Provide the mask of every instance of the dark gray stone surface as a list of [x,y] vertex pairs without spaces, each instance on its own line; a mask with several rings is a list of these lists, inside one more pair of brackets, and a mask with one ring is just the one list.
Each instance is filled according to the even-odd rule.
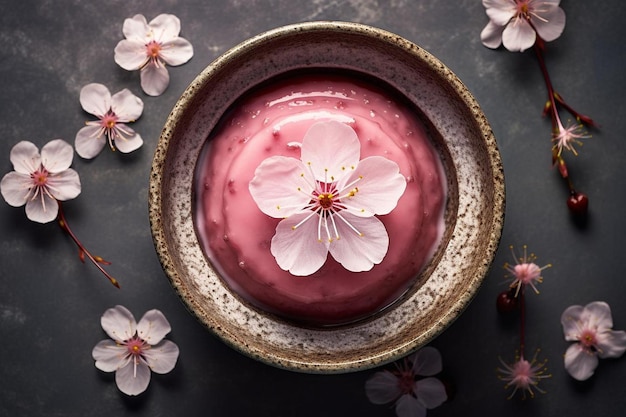
[[[477,297],[462,316],[432,344],[442,351],[445,375],[456,387],[456,395],[446,404],[427,413],[432,416],[557,416],[619,416],[626,407],[624,388],[626,359],[602,360],[594,377],[584,383],[575,382],[564,370],[561,358],[568,345],[561,334],[560,314],[567,306],[605,299],[612,307],[615,329],[626,329],[626,291],[621,254],[626,224],[624,217],[626,178],[623,174],[626,124],[626,63],[624,9],[620,1],[586,2],[562,1],[568,20],[563,37],[548,45],[547,62],[557,89],[580,111],[591,114],[602,126],[569,163],[577,187],[590,196],[590,218],[584,226],[573,222],[564,203],[568,192],[550,163],[550,122],[540,116],[547,95],[533,52],[521,54],[485,49],[478,37],[487,20],[481,2],[465,0],[235,1],[113,1],[101,2],[25,0],[0,4],[0,171],[10,172],[9,151],[19,140],[31,140],[39,146],[59,136],[72,144],[76,133],[91,116],[83,112],[77,98],[82,85],[100,81],[114,92],[127,87],[145,101],[144,115],[132,126],[144,136],[144,147],[128,156],[106,150],[91,162],[76,157],[73,165],[82,178],[82,195],[65,205],[68,220],[88,248],[114,263],[107,269],[121,281],[122,290],[113,289],[92,265],[79,263],[74,245],[55,223],[40,226],[27,220],[23,211],[0,203],[0,416],[208,415],[215,416],[394,416],[393,408],[370,404],[364,393],[364,382],[375,370],[343,375],[305,375],[272,368],[234,352],[196,322],[176,296],[160,266],[150,236],[147,205],[148,175],[154,150],[167,115],[186,86],[214,58],[248,37],[281,25],[309,20],[340,20],[360,22],[390,30],[422,46],[450,67],[475,95],[491,123],[501,150],[507,183],[507,210],[502,242],[493,267]],[[100,315],[115,303],[127,306],[138,317],[153,307],[163,311],[174,327],[168,338],[179,344],[181,355],[173,373],[154,376],[147,393],[132,399],[118,392],[111,374],[104,374],[94,367],[90,349],[105,336],[99,324]],[[539,256],[538,264],[552,263],[538,294],[528,293],[527,351],[540,348],[553,377],[540,384],[548,393],[527,401],[509,400],[495,372],[499,356],[511,361],[518,343],[517,323],[496,314],[495,296],[506,287],[502,265],[510,260],[509,245],[526,245]],[[120,38],[123,19],[140,12],[150,19],[163,12],[175,13],[182,20],[182,35],[193,43],[196,54],[188,64],[170,69],[171,85],[161,97],[147,97],[140,91],[138,73],[124,71],[113,62],[113,49]]]

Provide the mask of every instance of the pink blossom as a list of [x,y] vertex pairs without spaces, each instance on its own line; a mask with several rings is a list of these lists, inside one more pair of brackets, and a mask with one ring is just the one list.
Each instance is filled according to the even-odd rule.
[[509,287],[516,289],[515,294],[516,298],[521,288],[522,288],[529,284],[537,294],[539,292],[535,284],[543,282],[543,278],[540,273],[545,269],[551,267],[551,263],[541,267],[534,263],[536,257],[532,252],[529,256],[527,253],[527,248],[524,244],[523,251],[523,255],[519,258],[516,256],[512,246],[510,248],[515,262],[515,266],[508,263],[504,265],[505,269],[514,277]]
[[81,183],[77,172],[70,168],[74,152],[71,145],[61,139],[55,139],[44,145],[40,152],[36,145],[28,141],[21,141],[14,146],[9,154],[14,170],[5,175],[0,184],[0,189],[3,197],[9,205],[16,207],[25,206],[26,215],[30,220],[41,223],[47,223],[56,219],[59,211],[59,201],[65,201],[77,197],[81,191]]
[[76,152],[85,159],[91,159],[98,155],[104,147],[107,140],[111,149],[115,151],[116,149],[123,153],[129,153],[141,147],[143,143],[142,137],[126,124],[133,122],[141,116],[144,105],[141,99],[134,95],[127,89],[122,90],[112,96],[106,86],[96,83],[91,83],[82,88],[80,94],[80,102],[83,109],[100,120],[86,122],[86,126],[79,130],[75,139]]
[[[367,380],[365,387],[367,397],[373,404],[384,404],[395,401],[395,410],[398,417],[422,417],[426,415],[426,410],[437,407],[447,400],[446,388],[439,379],[431,376],[438,374],[442,369],[441,355],[438,350],[432,347],[425,347],[404,360],[403,366],[398,365],[395,371],[382,371],[376,373]],[[419,379],[419,375],[428,377]]]
[[576,342],[567,349],[564,359],[565,368],[574,379],[585,380],[592,376],[598,364],[598,358],[618,358],[626,351],[626,331],[612,331],[613,323],[610,307],[606,302],[596,301],[583,306],[575,305],[568,307],[563,313],[561,317],[565,340]]
[[554,147],[557,158],[559,157],[564,149],[571,151],[574,155],[578,154],[576,148],[575,150],[574,145],[583,145],[580,139],[589,138],[590,136],[584,133],[582,124],[574,123],[566,128],[561,123],[560,119],[557,118],[557,130],[553,136]]
[[564,30],[566,18],[564,12],[559,6],[560,0],[483,0],[483,5],[490,20],[481,33],[481,41],[487,47],[495,49],[502,44],[507,50],[521,52],[533,46],[536,40],[537,35],[545,41],[552,41],[558,38]]
[[138,14],[125,20],[123,26],[123,32],[126,39],[120,41],[115,48],[114,61],[123,68],[130,71],[140,70],[141,85],[144,92],[149,95],[156,96],[162,94],[169,84],[169,75],[166,65],[176,66],[181,65],[190,60],[193,55],[193,47],[189,41],[178,36],[181,28],[180,21],[174,14],[161,14],[148,23],[143,15]]
[[118,305],[105,311],[101,319],[102,327],[112,340],[106,339],[99,342],[94,348],[92,354],[97,368],[105,372],[115,372],[115,380],[119,390],[128,395],[138,395],[146,390],[150,381],[152,371],[159,374],[164,374],[169,372],[174,368],[179,354],[179,350],[176,344],[168,340],[163,339],[171,330],[170,324],[162,313],[155,309],[146,312],[137,325],[133,315],[125,307]]
[[250,193],[261,211],[269,216],[282,219],[271,242],[271,252],[281,268],[299,276],[310,275],[323,266],[329,253],[348,270],[355,272],[366,271],[382,261],[388,250],[389,238],[384,225],[375,215],[387,214],[395,208],[406,187],[406,180],[396,163],[380,156],[369,157],[360,161],[360,143],[355,131],[350,127],[340,122],[331,121],[314,123],[303,137],[301,148],[301,160],[289,157],[275,156],[265,159],[257,168],[249,186]]
[[534,398],[534,390],[544,394],[546,392],[537,386],[541,380],[552,376],[546,373],[545,362],[537,363],[537,352],[530,362],[522,356],[516,359],[514,363],[510,365],[499,359],[503,367],[496,369],[502,374],[498,377],[506,383],[505,388],[513,388],[512,392],[508,399],[513,397],[520,389],[524,399],[527,393]]

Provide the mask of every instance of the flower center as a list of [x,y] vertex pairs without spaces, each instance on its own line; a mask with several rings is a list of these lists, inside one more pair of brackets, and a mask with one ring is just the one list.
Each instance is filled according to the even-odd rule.
[[125,344],[128,352],[133,356],[140,356],[143,352],[148,347],[143,340],[137,337],[134,337],[125,342]]
[[103,128],[109,130],[113,129],[116,125],[118,118],[114,112],[110,111],[102,117],[100,123]]
[[595,332],[589,329],[585,329],[580,336],[580,342],[586,349],[590,350],[594,349],[597,343],[596,335]]
[[517,386],[521,388],[528,388],[533,381],[534,373],[531,364],[526,360],[522,359],[517,362],[514,365],[512,374],[513,378],[513,383]]
[[32,179],[35,186],[42,187],[46,185],[49,175],[48,171],[45,168],[41,167],[40,168],[31,174],[31,179]]
[[533,263],[523,263],[515,266],[514,271],[516,279],[523,284],[528,284],[535,280],[537,280],[540,274],[541,269],[537,265]]
[[334,201],[333,200],[334,196],[333,193],[324,193],[319,195],[318,196],[318,202],[319,206],[323,209],[330,209],[333,205]]
[[160,54],[160,52],[162,48],[161,44],[153,40],[149,42],[146,46],[146,52],[149,57],[153,59],[157,58]]

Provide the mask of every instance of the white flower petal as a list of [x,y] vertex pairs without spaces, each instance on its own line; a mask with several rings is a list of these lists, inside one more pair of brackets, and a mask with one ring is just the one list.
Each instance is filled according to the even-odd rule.
[[99,134],[101,129],[99,125],[89,125],[80,129],[77,133],[75,140],[75,145],[76,153],[83,158],[87,159],[91,159],[98,155],[101,152],[105,145],[107,140],[105,134]]
[[598,364],[598,356],[583,349],[580,344],[576,343],[570,346],[567,350],[564,357],[564,362],[565,368],[572,377],[580,381],[585,380],[592,376]]
[[583,312],[583,307],[579,305],[574,305],[567,308],[562,314],[561,319],[561,323],[563,328],[565,340],[570,341],[577,341],[580,334],[580,324],[581,316]]
[[311,218],[300,225],[295,229],[292,228],[311,214],[307,212],[293,215],[288,218],[281,221],[276,228],[276,232],[271,241],[271,252],[280,268],[288,271],[292,274],[298,276],[305,276],[310,275],[317,271],[325,263],[328,252],[328,243],[325,241],[317,241],[318,215],[316,214]]
[[101,318],[101,324],[104,331],[114,340],[118,342],[123,342],[135,336],[137,325],[134,317],[130,311],[123,306],[118,305],[114,307],[107,309]]
[[447,400],[447,395],[444,384],[439,379],[430,377],[416,381],[414,390],[418,399],[427,409],[431,409],[437,407]]
[[10,152],[10,159],[15,171],[21,174],[29,175],[40,168],[41,160],[39,149],[32,142],[26,141],[21,141],[14,145]]
[[281,156],[275,156],[264,159],[256,169],[254,176],[248,185],[251,195],[261,211],[269,216],[276,218],[285,218],[301,211],[310,202],[314,181],[308,169],[298,160],[294,158]]
[[92,350],[92,356],[95,361],[95,366],[99,369],[105,372],[111,372],[115,371],[125,363],[128,352],[126,347],[118,344],[112,340],[108,339],[99,342]]
[[130,71],[138,70],[144,66],[148,62],[149,58],[147,52],[145,43],[127,39],[119,41],[114,50],[114,59],[117,64],[124,69]]
[[117,370],[115,376],[116,383],[121,392],[131,396],[140,394],[146,390],[149,384],[151,375],[150,369],[148,365],[142,361],[138,361],[136,368],[132,359],[126,366]]
[[127,89],[123,89],[115,94],[111,97],[111,109],[118,118],[118,122],[124,123],[136,121],[142,114],[144,108],[144,104],[142,100]]
[[124,128],[125,131],[131,133],[132,131],[132,136],[128,137],[119,137],[114,140],[116,149],[123,153],[129,153],[138,149],[143,145],[143,140],[141,136],[128,127],[126,125]]
[[428,346],[419,350],[409,358],[412,364],[412,370],[415,375],[426,376],[430,376],[435,375],[442,371],[442,358],[440,353],[435,347]]
[[563,32],[566,22],[566,16],[564,10],[559,7],[555,7],[548,13],[542,14],[540,19],[533,16],[531,20],[540,37],[547,42],[557,39]]
[[497,49],[502,43],[502,33],[505,27],[494,23],[490,20],[482,31],[481,30],[480,39],[484,46],[493,49]]
[[160,14],[149,22],[149,26],[152,30],[156,41],[161,43],[175,39],[179,35],[181,28],[180,19],[176,16],[172,14]]
[[35,222],[42,223],[48,223],[56,219],[58,214],[58,201],[44,193],[39,195],[38,196],[27,201],[25,208],[25,211],[28,219]]
[[81,90],[80,95],[80,102],[83,109],[87,112],[98,117],[104,116],[111,108],[111,95],[107,87],[98,83],[86,84]]
[[423,404],[421,404],[419,400],[411,395],[405,394],[400,397],[396,403],[395,410],[397,417],[425,417],[427,413],[426,409]]
[[74,154],[74,148],[68,143],[61,139],[55,139],[44,145],[41,151],[41,163],[48,172],[53,173],[59,173],[70,168]]
[[29,175],[20,173],[13,171],[6,174],[0,183],[0,190],[3,197],[8,204],[14,207],[21,207],[27,202],[32,194],[32,181]]
[[153,346],[149,349],[145,350],[144,355],[145,358],[152,371],[159,374],[164,374],[170,372],[175,366],[179,353],[179,349],[176,344],[168,340],[164,340],[156,346]]
[[516,6],[514,2],[509,0],[483,0],[482,3],[486,10],[486,13],[490,19],[492,21],[497,25],[502,26],[506,25],[515,15],[516,10]]
[[122,30],[125,37],[130,40],[139,43],[143,44],[147,43],[151,40],[152,36],[151,28],[149,26],[145,17],[141,14],[137,14],[131,18],[128,18],[124,20],[123,26]]
[[187,40],[180,37],[170,41],[164,42],[161,46],[162,48],[159,54],[162,59],[168,64],[172,66],[176,66],[181,65],[189,61],[193,56],[193,45]]
[[369,401],[375,404],[384,404],[395,400],[401,395],[401,391],[398,378],[389,371],[384,370],[376,373],[366,381],[365,387],[367,398],[368,396]]
[[597,301],[589,303],[585,306],[580,316],[580,320],[587,323],[589,327],[595,328],[601,331],[613,328],[613,322],[610,307],[606,302]]
[[69,168],[64,171],[48,177],[48,179],[46,187],[52,196],[59,201],[66,201],[77,197],[81,191],[81,185],[79,175],[75,170]]
[[605,330],[605,331],[597,335],[597,342],[598,354],[600,358],[616,358],[621,356],[626,350],[626,331],[619,331]]
[[310,166],[316,179],[323,182],[330,183],[338,181],[358,165],[360,156],[360,143],[358,137],[353,129],[347,125],[334,121],[314,123],[305,134],[302,142],[301,153],[301,159],[304,164]]
[[[382,222],[377,217],[361,217],[355,216],[346,211],[339,212],[343,220],[335,214],[335,221],[339,234],[340,238],[333,240],[329,247],[329,250],[334,259],[341,263],[343,267],[353,272],[361,272],[371,270],[375,264],[379,264],[387,253],[389,242],[388,234]],[[356,229],[361,235],[357,234],[346,222]]]
[[357,167],[350,176],[343,179],[342,183],[350,184],[355,180],[359,180],[353,185],[359,189],[353,196],[342,199],[342,202],[350,207],[350,212],[358,216],[384,215],[389,213],[397,206],[397,202],[404,192],[406,188],[406,178],[399,171],[398,165],[392,161],[380,156],[374,156],[363,159],[359,162]]
[[169,74],[167,69],[164,64],[155,65],[152,61],[145,66],[140,70],[141,87],[145,93],[151,96],[158,96],[162,94],[169,85]]
[[502,34],[502,43],[507,50],[514,52],[522,52],[534,45],[536,38],[536,32],[525,19],[520,19],[514,23],[511,23],[507,25]]
[[156,345],[171,331],[171,327],[168,321],[161,311],[153,308],[145,313],[137,325],[137,335],[143,340],[147,342],[151,345]]

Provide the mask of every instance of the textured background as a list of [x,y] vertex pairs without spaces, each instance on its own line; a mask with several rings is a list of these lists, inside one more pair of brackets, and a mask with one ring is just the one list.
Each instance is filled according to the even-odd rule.
[[[28,221],[22,211],[0,203],[0,416],[210,415],[215,416],[394,416],[393,408],[370,404],[364,393],[365,381],[375,370],[332,376],[296,374],[260,364],[228,348],[188,315],[162,271],[151,240],[147,210],[148,172],[161,128],[178,97],[195,76],[218,55],[252,35],[286,24],[310,20],[340,20],[360,22],[390,30],[424,47],[448,65],[474,93],[492,125],[502,154],[507,186],[507,208],[502,243],[490,275],[465,313],[432,344],[442,352],[445,376],[453,382],[457,393],[449,402],[428,413],[433,416],[535,415],[621,415],[626,405],[623,380],[626,375],[626,359],[603,360],[591,380],[578,384],[564,370],[561,357],[568,345],[563,339],[559,318],[566,306],[605,299],[612,307],[615,329],[626,329],[626,288],[620,259],[626,223],[623,215],[626,179],[623,173],[626,80],[623,74],[626,63],[624,9],[621,1],[586,2],[562,1],[568,20],[563,36],[548,45],[547,63],[557,88],[575,108],[594,117],[601,126],[569,163],[576,186],[590,196],[590,217],[584,226],[572,221],[565,205],[567,190],[550,163],[550,120],[540,118],[546,92],[534,55],[489,50],[480,45],[479,34],[488,19],[479,0],[221,1],[112,1],[100,2],[25,0],[0,4],[0,172],[10,172],[9,151],[19,140],[31,140],[39,146],[59,136],[72,144],[76,133],[91,116],[82,111],[78,99],[80,88],[90,82],[104,83],[113,93],[127,87],[145,101],[144,114],[133,126],[146,141],[142,149],[127,156],[105,150],[92,162],[75,157],[73,167],[81,174],[82,195],[65,205],[68,221],[87,247],[114,263],[107,269],[120,280],[123,290],[113,289],[92,265],[79,263],[72,241],[53,223],[41,225]],[[112,376],[94,368],[90,349],[105,336],[98,322],[102,312],[117,303],[127,306],[138,317],[153,307],[163,311],[174,327],[168,338],[179,344],[181,355],[173,373],[154,377],[147,393],[132,399],[118,392]],[[526,245],[539,256],[537,263],[555,265],[545,272],[540,295],[528,294],[527,352],[540,347],[553,377],[540,384],[548,393],[527,401],[509,400],[495,372],[499,356],[511,362],[518,343],[517,321],[499,317],[494,306],[497,294],[506,288],[502,264],[510,260],[509,245]],[[113,48],[122,37],[122,20],[139,12],[150,19],[163,12],[176,14],[182,21],[182,36],[191,41],[196,52],[190,63],[170,69],[171,85],[161,97],[147,97],[140,91],[138,73],[124,71],[113,62]]]

